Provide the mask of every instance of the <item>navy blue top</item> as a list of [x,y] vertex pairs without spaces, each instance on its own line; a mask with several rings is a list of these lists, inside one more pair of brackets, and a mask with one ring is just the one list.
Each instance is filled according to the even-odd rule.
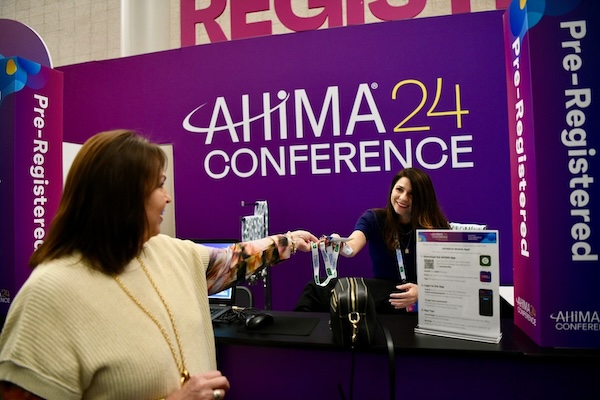
[[[372,263],[372,269],[374,278],[400,281],[400,276],[395,251],[390,251],[387,247],[383,237],[384,217],[383,213],[377,213],[373,210],[367,210],[359,219],[356,223],[354,230],[358,230],[364,233],[366,238]],[[415,259],[416,244],[415,242],[416,232],[412,232],[404,241],[404,245],[408,245],[409,249],[409,253],[402,252],[407,279],[408,282],[417,283]],[[410,229],[408,225],[406,229]]]

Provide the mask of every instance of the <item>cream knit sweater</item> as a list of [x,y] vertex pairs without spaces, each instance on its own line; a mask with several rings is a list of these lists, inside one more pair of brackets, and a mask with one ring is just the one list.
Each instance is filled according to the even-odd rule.
[[[180,374],[166,340],[152,321],[124,292],[113,278],[82,265],[78,258],[73,256],[43,264],[34,269],[31,275],[14,300],[0,338],[0,381],[10,381],[46,399],[158,399],[180,388]],[[209,251],[191,242],[158,235],[146,243],[142,258],[174,315],[174,320],[180,335],[188,371],[192,374],[216,369],[215,345],[207,297],[206,271]],[[177,346],[171,323],[164,306],[135,258],[120,276],[124,284],[159,321],[167,331],[176,350]]]

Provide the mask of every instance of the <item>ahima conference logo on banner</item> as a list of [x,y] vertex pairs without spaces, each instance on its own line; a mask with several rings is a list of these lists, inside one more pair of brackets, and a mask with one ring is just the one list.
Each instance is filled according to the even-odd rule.
[[[183,128],[191,133],[204,135],[204,144],[207,150],[203,160],[204,171],[213,179],[222,179],[231,174],[244,178],[275,174],[281,176],[302,174],[325,175],[344,173],[370,173],[395,170],[417,164],[427,169],[434,170],[449,166],[453,168],[474,168],[474,163],[471,156],[473,135],[469,133],[459,134],[465,117],[469,116],[469,111],[461,108],[460,85],[446,82],[438,77],[428,88],[425,83],[412,79],[400,81],[393,88],[383,89],[376,83],[361,83],[354,89],[347,89],[336,86],[327,86],[323,101],[311,98],[323,93],[309,93],[306,89],[280,90],[275,93],[266,92],[259,98],[244,94],[240,98],[217,97],[213,104],[206,102],[189,112],[183,121]],[[392,116],[384,114],[381,110],[395,109],[388,102],[397,100],[411,88],[420,93],[421,98],[413,101],[415,108],[402,113],[396,109]],[[427,122],[431,118],[448,118],[452,123],[454,134],[437,135],[431,132],[431,126],[423,122],[423,116]],[[443,85],[446,92],[451,93],[453,106],[449,109],[440,106]],[[383,90],[391,94],[378,102],[386,101],[383,108],[376,100]],[[405,133],[429,132],[415,139]],[[361,139],[370,136],[367,140],[355,140],[356,132]]]
[[550,317],[555,323],[555,330],[560,331],[600,331],[600,314],[596,311],[566,310],[562,310],[550,315]]

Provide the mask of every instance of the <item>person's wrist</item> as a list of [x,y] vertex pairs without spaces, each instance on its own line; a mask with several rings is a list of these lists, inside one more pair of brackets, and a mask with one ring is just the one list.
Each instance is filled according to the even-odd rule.
[[293,255],[295,254],[297,250],[296,243],[291,232],[289,230],[286,234],[286,236],[291,245],[291,255]]
[[272,236],[268,236],[269,239],[271,240],[272,244],[275,248],[276,249],[278,249],[278,242],[277,238]]

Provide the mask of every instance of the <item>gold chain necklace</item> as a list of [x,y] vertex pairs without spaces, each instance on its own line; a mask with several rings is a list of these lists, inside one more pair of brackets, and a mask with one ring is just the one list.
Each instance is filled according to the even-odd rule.
[[165,329],[155,316],[135,297],[123,283],[119,277],[115,275],[114,278],[120,287],[137,306],[155,323],[168,344],[178,369],[181,375],[181,387],[185,384],[190,377],[185,365],[185,361],[180,338],[174,319],[173,315],[162,294],[155,282],[149,273],[145,265],[139,256],[135,258],[137,259],[164,306],[167,312],[172,325],[180,355],[181,361],[178,358],[173,345]]
[[[410,250],[410,245],[412,238],[412,229],[406,233],[403,233],[399,231],[394,234],[394,237],[396,248],[403,250],[405,254],[409,254]],[[408,236],[408,241],[407,239],[406,245],[402,239],[402,238]],[[404,249],[401,248],[404,246]]]

